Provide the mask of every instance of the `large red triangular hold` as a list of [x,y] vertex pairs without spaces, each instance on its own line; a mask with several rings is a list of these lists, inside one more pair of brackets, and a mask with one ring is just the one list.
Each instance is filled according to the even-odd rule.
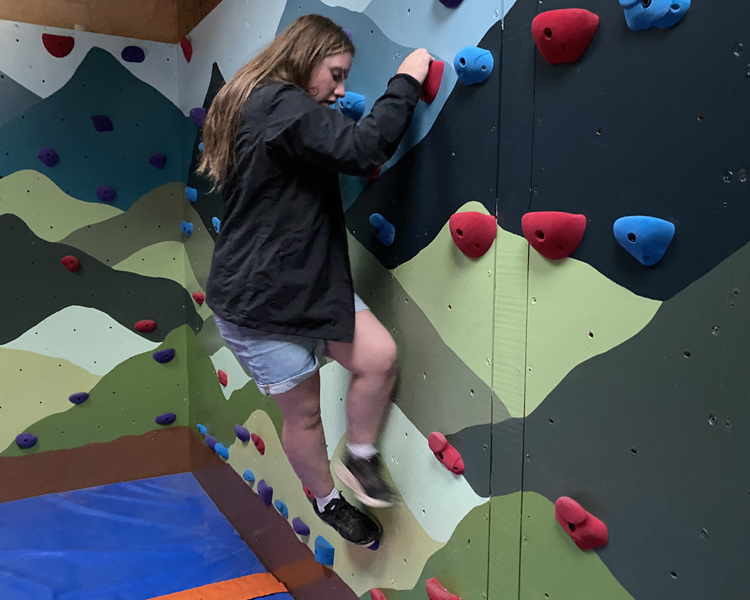
[[68,56],[73,49],[75,41],[73,37],[50,34],[42,34],[43,45],[51,55],[58,58],[62,58]]
[[447,591],[437,579],[433,577],[427,580],[426,585],[427,595],[430,600],[461,600],[461,598]]
[[588,512],[577,502],[571,498],[562,496],[555,503],[555,517],[558,522],[581,550],[588,550],[605,546],[608,542],[608,531],[606,525],[599,519]]
[[523,233],[530,245],[544,257],[553,260],[559,260],[568,256],[577,248],[584,234],[586,227],[586,219],[584,215],[552,211],[526,213],[522,219],[522,227]]
[[190,63],[193,54],[193,50],[192,45],[190,41],[187,37],[183,37],[180,43],[183,53],[188,63]]
[[452,215],[450,219],[450,232],[455,243],[464,254],[471,258],[479,258],[488,251],[496,237],[497,225],[495,218],[490,215],[478,212],[460,212]]
[[427,76],[422,85],[420,93],[420,99],[429,104],[433,102],[439,90],[441,84],[445,63],[442,61],[433,61],[430,65]]
[[593,38],[600,20],[597,15],[586,10],[573,8],[547,11],[536,16],[532,23],[532,34],[537,47],[544,58],[551,64],[573,63],[581,57]]

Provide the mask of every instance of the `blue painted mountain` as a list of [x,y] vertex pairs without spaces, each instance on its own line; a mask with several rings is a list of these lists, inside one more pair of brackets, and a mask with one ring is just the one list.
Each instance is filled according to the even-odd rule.
[[[61,89],[26,110],[24,114],[0,127],[0,138],[4,152],[0,152],[0,174],[5,175],[24,169],[36,169],[48,176],[66,193],[83,201],[100,202],[95,195],[97,186],[108,185],[115,189],[117,197],[112,205],[125,210],[146,193],[169,182],[185,180],[196,129],[190,120],[157,90],[131,74],[114,56],[99,48],[92,48],[72,77]],[[52,147],[60,157],[59,163],[51,168],[44,166],[37,157],[39,149]],[[114,126],[113,132],[97,132],[90,118],[95,115],[104,115],[110,118]],[[149,164],[149,156],[162,153],[168,157],[166,167],[161,170]]]
[[0,113],[0,127],[23,113],[28,109],[41,101],[41,98],[11,78],[0,70]]

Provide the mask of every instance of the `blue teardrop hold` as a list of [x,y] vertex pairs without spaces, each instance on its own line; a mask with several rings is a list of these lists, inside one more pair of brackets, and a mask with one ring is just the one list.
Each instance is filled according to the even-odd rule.
[[249,469],[248,469],[246,470],[245,470],[242,476],[244,480],[251,483],[255,482],[255,476],[253,472]]
[[191,237],[193,230],[193,224],[185,221],[181,221],[181,225],[180,225],[182,233],[187,237]]
[[279,513],[283,516],[288,519],[288,509],[284,502],[279,499],[278,499],[276,500],[275,500],[274,504]]
[[378,213],[374,213],[369,217],[369,221],[375,231],[375,234],[378,240],[386,246],[391,246],[395,239],[395,227],[382,216]]
[[207,429],[204,425],[200,424],[197,424],[197,428],[201,434],[205,436],[207,433]]
[[638,260],[642,265],[651,266],[657,263],[664,255],[673,238],[675,231],[675,226],[671,222],[650,216],[626,216],[616,220],[613,227],[615,237],[619,244]]
[[216,232],[216,233],[220,233],[221,222],[217,217],[213,217],[212,220],[212,224]]
[[318,535],[315,540],[315,558],[318,563],[327,566],[333,566],[334,562],[334,547],[324,538],[322,536]]
[[188,199],[190,203],[194,203],[196,202],[198,198],[198,194],[197,189],[188,186],[188,187],[185,188],[185,195],[187,199]]
[[490,51],[473,46],[467,46],[458,52],[454,59],[454,68],[459,79],[466,85],[471,85],[481,83],[487,80],[491,75],[494,65],[494,59]]
[[215,452],[221,456],[222,458],[227,459],[229,458],[229,451],[221,442],[215,444],[214,448]]
[[366,99],[363,95],[350,91],[345,93],[345,96],[337,101],[339,108],[344,115],[349,117],[356,121],[360,119],[365,111],[366,103]]

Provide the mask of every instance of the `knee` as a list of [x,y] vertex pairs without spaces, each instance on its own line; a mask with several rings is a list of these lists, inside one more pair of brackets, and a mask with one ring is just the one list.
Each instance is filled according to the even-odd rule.
[[322,423],[320,405],[312,407],[299,407],[295,410],[292,420],[295,427],[305,430],[314,430],[318,428],[322,428]]
[[392,377],[396,375],[397,371],[397,349],[396,344],[392,337],[388,336],[388,338],[378,345],[372,358],[372,363],[370,366],[373,372],[385,377]]

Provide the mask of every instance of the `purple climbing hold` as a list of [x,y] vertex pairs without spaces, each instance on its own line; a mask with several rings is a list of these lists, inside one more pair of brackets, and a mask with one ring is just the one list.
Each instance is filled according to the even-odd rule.
[[48,167],[54,167],[60,160],[59,156],[54,149],[50,148],[43,148],[38,154],[38,158]]
[[310,529],[299,517],[295,517],[292,522],[293,528],[296,533],[301,536],[308,536],[310,533]]
[[197,107],[190,110],[190,117],[194,124],[199,128],[203,128],[204,126],[207,112],[205,108]]
[[74,404],[81,404],[89,398],[89,394],[84,392],[79,393],[75,393],[69,396],[69,401]]
[[251,437],[249,430],[244,427],[240,425],[235,425],[234,430],[237,438],[244,442],[248,442]]
[[448,8],[454,8],[461,4],[463,0],[440,0],[441,3]]
[[117,195],[115,189],[108,185],[99,185],[96,190],[96,195],[99,200],[103,201],[110,202],[114,201]]
[[153,358],[158,362],[163,364],[169,362],[174,359],[175,355],[175,348],[168,348],[170,349],[161,350],[153,353]]
[[110,132],[114,130],[113,124],[109,117],[105,115],[95,115],[91,117],[91,118],[95,128],[97,132]]
[[372,551],[376,551],[379,548],[380,544],[380,540],[377,540],[374,542],[369,546],[368,545],[368,549]]
[[166,165],[167,161],[166,155],[162,154],[154,154],[149,157],[148,162],[153,166],[159,169],[164,169]]
[[217,441],[215,437],[209,434],[204,437],[207,446],[213,450],[215,448]]
[[160,425],[168,425],[173,423],[177,418],[176,414],[172,413],[166,413],[159,415],[155,418],[155,422]]
[[264,480],[260,480],[258,483],[257,488],[258,493],[261,497],[267,506],[271,506],[273,495],[273,488],[267,484],[266,484]]
[[128,46],[122,50],[121,55],[122,60],[126,62],[135,63],[142,63],[145,59],[145,54],[143,49],[137,46]]
[[353,36],[351,32],[347,30],[344,29],[343,31],[347,36],[350,40],[351,41],[353,42]]
[[16,436],[15,441],[19,448],[23,449],[27,449],[33,447],[37,443],[38,439],[36,435],[26,432],[20,434]]

